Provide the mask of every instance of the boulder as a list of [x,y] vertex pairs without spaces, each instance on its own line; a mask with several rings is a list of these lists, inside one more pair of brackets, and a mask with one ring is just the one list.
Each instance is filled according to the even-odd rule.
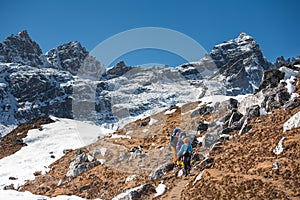
[[174,167],[174,163],[168,162],[170,163],[166,163],[160,166],[159,166],[151,172],[148,179],[151,180],[156,180],[162,178],[167,172],[171,171]]
[[126,200],[139,199],[143,199],[143,195],[147,195],[148,197],[151,193],[155,193],[155,187],[151,184],[145,184],[134,188],[123,190],[125,191],[121,193],[113,198],[112,200]]
[[71,178],[75,178],[78,175],[101,164],[100,162],[96,160],[91,162],[89,162],[88,156],[85,151],[79,150],[75,153],[75,155],[70,164],[69,167],[68,171],[66,175],[67,176]]
[[258,105],[254,105],[246,109],[246,116],[248,119],[252,119],[256,118],[260,116],[260,106]]
[[190,114],[191,118],[193,118],[197,116],[204,116],[211,113],[214,109],[212,108],[214,107],[207,106],[203,106],[195,110]]
[[284,77],[284,72],[282,72],[278,69],[274,69],[270,70],[263,71],[262,82],[258,90],[255,91],[255,93],[259,92],[261,90],[269,88],[273,88],[277,87],[280,82]]
[[207,131],[208,127],[208,124],[198,120],[196,120],[195,123],[195,127],[196,131],[201,133],[205,131]]

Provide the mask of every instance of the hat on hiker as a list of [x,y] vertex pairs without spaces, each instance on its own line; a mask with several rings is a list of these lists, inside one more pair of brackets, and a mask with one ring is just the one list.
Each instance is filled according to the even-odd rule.
[[180,129],[179,128],[175,128],[173,132],[175,134],[178,132],[180,132]]
[[189,141],[189,138],[185,135],[184,134],[181,138],[182,141],[184,142]]

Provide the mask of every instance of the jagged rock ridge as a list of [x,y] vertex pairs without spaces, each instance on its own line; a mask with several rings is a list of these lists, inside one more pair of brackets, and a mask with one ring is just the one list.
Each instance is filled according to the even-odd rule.
[[[231,95],[251,93],[260,85],[262,75],[264,70],[272,68],[272,64],[266,61],[258,45],[251,36],[241,32],[238,38],[216,45],[210,53],[198,62],[190,63],[173,68],[155,66],[148,68],[126,66],[124,62],[119,63],[111,69],[106,70],[96,58],[89,55],[86,49],[78,42],[72,42],[64,44],[47,52],[43,55],[39,46],[29,36],[27,32],[23,31],[17,35],[9,37],[0,44],[0,59],[1,63],[0,78],[0,102],[1,116],[0,120],[3,125],[17,124],[44,115],[54,115],[60,117],[74,118],[93,121],[100,124],[107,123],[114,123],[121,120],[134,117],[143,113],[156,112],[171,105],[178,103],[185,103],[196,100],[200,97],[213,94],[227,94]],[[300,59],[292,59],[290,66],[294,66]],[[209,77],[205,76],[204,69],[210,69]],[[284,59],[280,58],[276,63],[282,63]]]

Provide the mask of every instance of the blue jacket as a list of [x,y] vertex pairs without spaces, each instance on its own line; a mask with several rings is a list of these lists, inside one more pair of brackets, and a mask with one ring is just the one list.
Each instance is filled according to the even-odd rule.
[[188,152],[190,155],[193,151],[193,149],[191,144],[188,144],[184,143],[181,147],[178,153],[177,154],[178,157],[182,156],[184,153]]

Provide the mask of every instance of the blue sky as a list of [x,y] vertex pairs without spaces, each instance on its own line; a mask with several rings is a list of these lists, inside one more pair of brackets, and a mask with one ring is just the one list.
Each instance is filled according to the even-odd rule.
[[[240,32],[245,32],[254,37],[267,59],[272,62],[279,56],[291,57],[300,55],[300,10],[300,1],[294,0],[279,0],[275,1],[267,0],[259,0],[247,1],[241,0],[187,1],[165,0],[112,0],[108,1],[96,0],[79,1],[73,0],[29,0],[25,1],[7,0],[0,0],[1,9],[0,16],[0,40],[4,39],[11,34],[15,34],[24,29],[28,30],[30,35],[41,47],[44,52],[61,44],[73,41],[80,41],[83,46],[90,51],[101,42],[114,35],[130,29],[144,27],[163,27],[184,33],[198,42],[209,52],[218,43],[237,37]],[[175,55],[161,50],[146,49],[132,52],[120,57],[116,61],[123,60],[130,65],[135,65],[147,63],[160,63],[172,65],[179,64],[185,60]]]

